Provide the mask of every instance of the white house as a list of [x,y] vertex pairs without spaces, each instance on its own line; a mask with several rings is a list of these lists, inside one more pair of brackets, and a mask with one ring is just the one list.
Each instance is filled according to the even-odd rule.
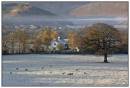
[[61,39],[61,37],[58,37],[58,38],[51,41],[51,46],[50,46],[52,50],[59,50],[57,46],[59,45],[59,44],[63,46],[64,49],[67,49],[68,47],[68,42],[67,44],[68,40],[69,39]]

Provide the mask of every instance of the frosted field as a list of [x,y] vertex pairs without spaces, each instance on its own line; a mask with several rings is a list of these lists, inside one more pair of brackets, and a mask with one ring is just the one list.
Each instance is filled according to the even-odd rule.
[[102,63],[103,61],[103,57],[99,56],[89,55],[46,55],[34,54],[30,54],[28,55],[3,55],[2,58],[2,85],[5,86],[128,86],[128,55],[113,55],[110,57],[108,57],[108,61],[111,63]]

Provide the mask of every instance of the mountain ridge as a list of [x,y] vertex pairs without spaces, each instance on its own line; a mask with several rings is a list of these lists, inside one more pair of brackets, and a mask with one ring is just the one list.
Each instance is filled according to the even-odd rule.
[[38,15],[36,14],[40,15],[51,16],[55,16],[57,15],[49,11],[43,9],[37,8],[39,7],[32,6],[28,3],[15,3],[9,4],[11,3],[5,5],[7,6],[4,6],[3,4],[3,6],[2,10],[3,8],[2,12],[3,14],[7,14],[13,16],[26,16],[30,15],[28,16],[33,15]]
[[70,11],[70,15],[75,16],[115,16],[128,17],[128,3],[126,2],[101,2],[103,3],[99,2],[93,2],[95,3],[91,3],[84,5],[77,7],[79,8],[73,9],[74,10]]

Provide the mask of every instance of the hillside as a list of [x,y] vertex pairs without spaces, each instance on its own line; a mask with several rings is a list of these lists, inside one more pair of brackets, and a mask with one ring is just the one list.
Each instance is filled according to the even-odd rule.
[[115,2],[117,3],[111,2],[96,2],[94,3],[89,3],[85,5],[83,5],[77,8],[72,10],[71,12],[70,10],[70,15],[75,16],[115,16],[128,17],[128,3],[126,2]]
[[10,3],[8,4],[4,4],[2,10],[3,14],[7,14],[13,16],[23,16],[38,15],[42,15],[51,16],[55,16],[55,14],[54,14],[49,11],[43,9],[37,8],[39,7],[32,6],[28,3],[11,3],[13,4]]

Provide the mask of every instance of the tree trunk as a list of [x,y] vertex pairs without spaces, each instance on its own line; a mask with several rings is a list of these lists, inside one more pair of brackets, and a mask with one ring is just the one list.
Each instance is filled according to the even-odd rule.
[[107,53],[105,53],[104,56],[104,62],[107,63],[108,63],[107,57]]
[[25,44],[23,42],[22,47],[22,53],[25,53]]
[[12,49],[11,53],[14,54],[14,43],[12,43]]
[[19,48],[18,52],[19,51],[18,53],[20,54],[21,52],[20,48],[21,50],[20,42],[18,48]]
[[107,58],[108,51],[107,46],[107,42],[104,42],[104,63],[108,63]]

